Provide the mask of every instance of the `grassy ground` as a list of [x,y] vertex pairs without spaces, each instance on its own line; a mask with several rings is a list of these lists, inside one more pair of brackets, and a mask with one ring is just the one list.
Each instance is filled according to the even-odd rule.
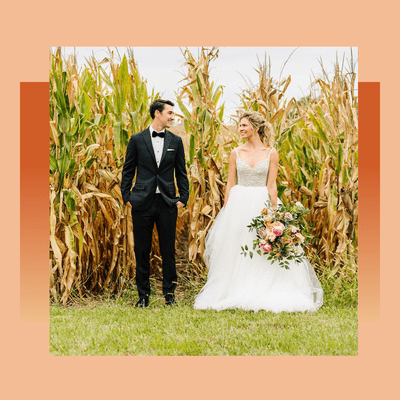
[[217,356],[230,355],[338,355],[357,355],[358,349],[357,322],[357,310],[356,301],[335,294],[329,287],[325,287],[325,305],[315,313],[282,313],[278,314],[262,311],[256,313],[239,310],[213,311],[196,310],[192,309],[193,297],[201,285],[190,286],[189,282],[182,282],[177,296],[179,303],[175,308],[165,307],[157,282],[154,286],[150,306],[145,309],[138,309],[134,307],[137,297],[134,286],[124,293],[122,297],[81,300],[67,307],[52,305],[50,309],[50,355],[82,356],[87,355],[213,355]]

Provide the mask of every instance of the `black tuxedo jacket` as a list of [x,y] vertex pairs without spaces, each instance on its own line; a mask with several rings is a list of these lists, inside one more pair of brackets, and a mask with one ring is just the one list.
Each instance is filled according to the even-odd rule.
[[[145,130],[131,136],[127,149],[124,166],[122,172],[121,190],[123,199],[125,203],[129,201],[133,209],[139,211],[147,209],[150,205],[155,195],[157,185],[165,201],[171,206],[180,201],[186,206],[189,195],[189,187],[186,170],[184,149],[182,139],[166,129],[165,133],[163,151],[159,167],[157,165],[151,140],[149,127]],[[179,192],[179,197],[176,196],[174,177],[174,172]],[[135,184],[131,192],[132,181],[136,173],[136,179]]]

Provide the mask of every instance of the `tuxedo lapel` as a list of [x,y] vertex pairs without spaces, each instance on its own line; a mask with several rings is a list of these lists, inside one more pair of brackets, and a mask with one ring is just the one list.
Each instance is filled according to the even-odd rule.
[[169,131],[165,130],[164,143],[163,147],[163,151],[162,156],[160,162],[160,167],[164,159],[167,152],[167,150],[169,146],[172,136]]
[[157,166],[156,160],[152,143],[150,135],[150,131],[148,127],[147,129],[143,131],[143,139],[147,147],[149,152],[151,155],[155,165]]

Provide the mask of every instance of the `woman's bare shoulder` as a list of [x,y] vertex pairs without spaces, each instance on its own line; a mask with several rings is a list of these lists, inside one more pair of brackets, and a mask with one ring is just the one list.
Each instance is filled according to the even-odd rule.
[[229,155],[230,160],[235,160],[237,156],[237,151],[239,147],[236,147],[232,149],[230,153],[230,157]]
[[276,160],[280,157],[279,156],[277,149],[273,147],[270,147],[269,153],[270,155],[271,160]]

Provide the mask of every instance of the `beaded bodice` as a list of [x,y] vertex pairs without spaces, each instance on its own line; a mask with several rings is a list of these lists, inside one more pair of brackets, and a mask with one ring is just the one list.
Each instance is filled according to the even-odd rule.
[[266,186],[269,168],[270,162],[270,150],[267,158],[258,162],[253,168],[248,165],[245,161],[240,158],[239,153],[235,148],[237,157],[236,158],[236,166],[238,181],[238,185],[243,186],[249,186],[253,187]]

